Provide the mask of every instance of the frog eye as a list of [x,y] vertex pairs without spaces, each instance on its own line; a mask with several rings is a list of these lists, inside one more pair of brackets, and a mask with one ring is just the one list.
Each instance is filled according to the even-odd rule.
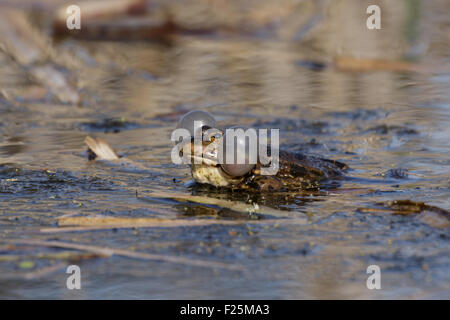
[[[243,134],[250,128],[242,127],[233,127],[228,129],[220,142],[219,153],[219,159],[221,159],[221,167],[228,175],[235,177],[242,176],[250,172],[256,166],[256,161],[252,161],[252,156],[250,154],[251,150],[250,146],[247,146],[248,143],[257,143],[256,140],[252,142],[248,139],[246,134]],[[234,159],[227,159],[227,152],[232,152]],[[234,144],[226,141],[231,139],[234,139]],[[244,154],[243,162],[238,160],[243,156]],[[231,144],[232,150],[227,150]],[[256,159],[256,155],[254,155],[253,159]],[[235,131],[236,129],[242,132]],[[230,131],[231,128],[234,131]]]
[[208,128],[203,134],[203,141],[208,142],[213,142],[221,138],[222,137],[222,133],[219,129],[213,128]]
[[209,113],[203,111],[195,110],[189,112],[182,116],[178,123],[177,128],[182,128],[187,129],[190,133],[192,137],[197,134],[201,134],[202,127],[209,127],[213,128],[216,127],[216,121],[213,116]]
[[215,142],[213,141],[217,140],[221,138],[221,135],[218,133],[211,135],[210,140],[209,138],[210,142]]

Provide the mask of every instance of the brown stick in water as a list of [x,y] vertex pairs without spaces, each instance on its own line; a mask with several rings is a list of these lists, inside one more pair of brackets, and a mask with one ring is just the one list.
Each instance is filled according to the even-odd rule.
[[11,240],[12,243],[17,244],[24,244],[28,245],[52,247],[72,249],[91,252],[105,256],[111,256],[115,255],[143,260],[151,260],[167,262],[199,267],[218,268],[232,270],[242,270],[242,266],[228,264],[219,262],[184,258],[183,257],[167,256],[158,254],[144,253],[124,249],[87,245],[57,241],[29,240],[18,239],[16,240]]

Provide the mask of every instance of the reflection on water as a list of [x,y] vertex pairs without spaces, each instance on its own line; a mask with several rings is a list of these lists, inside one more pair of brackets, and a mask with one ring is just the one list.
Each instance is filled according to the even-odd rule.
[[[450,8],[446,1],[379,1],[382,11],[382,31],[370,31],[365,28],[365,10],[371,1],[349,1],[325,1],[304,11],[311,15],[318,14],[318,23],[296,41],[290,41],[294,24],[284,25],[268,36],[175,36],[170,46],[151,43],[74,42],[68,39],[57,45],[61,52],[69,52],[89,96],[88,103],[80,107],[34,102],[3,103],[2,96],[15,86],[27,86],[25,75],[3,56],[0,65],[0,191],[0,237],[9,238],[27,237],[30,229],[43,226],[54,226],[56,217],[67,214],[157,217],[212,217],[222,219],[243,219],[240,214],[211,206],[140,201],[134,194],[160,190],[186,192],[218,198],[257,202],[309,218],[310,224],[303,225],[166,228],[68,233],[38,237],[133,249],[140,251],[237,263],[252,271],[243,274],[114,257],[81,262],[84,280],[82,293],[64,290],[65,273],[57,272],[37,281],[7,280],[21,272],[16,263],[1,259],[7,252],[0,249],[1,297],[44,298],[425,298],[449,298],[450,275],[449,232],[420,222],[415,216],[400,216],[382,212],[365,213],[357,210],[387,200],[410,199],[449,209],[450,65],[448,50],[448,15]],[[292,195],[231,195],[221,191],[187,186],[190,170],[170,163],[170,134],[180,114],[191,109],[202,109],[213,113],[222,125],[245,125],[280,129],[282,147],[342,161],[351,166],[350,179],[332,191]],[[335,55],[396,60],[405,57],[442,66],[438,73],[387,72],[343,72],[331,67]],[[87,162],[83,141],[87,134],[105,138],[118,151],[143,167]],[[381,265],[383,290],[374,293],[366,289],[366,267],[371,264]],[[408,169],[408,177],[400,179],[381,175],[392,169]],[[300,61],[324,62],[325,69],[310,68]],[[50,262],[40,258],[37,267],[45,267]],[[300,9],[298,15],[300,21],[309,21]]]

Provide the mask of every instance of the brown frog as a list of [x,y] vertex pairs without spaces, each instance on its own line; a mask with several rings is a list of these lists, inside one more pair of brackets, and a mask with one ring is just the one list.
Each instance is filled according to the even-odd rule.
[[[202,143],[195,145],[193,136],[189,141],[191,162],[190,166],[193,179],[199,183],[211,185],[218,188],[227,188],[235,190],[250,190],[263,192],[278,191],[294,191],[312,189],[319,189],[327,181],[340,179],[348,168],[346,164],[333,160],[280,150],[278,152],[279,168],[275,175],[263,175],[261,169],[271,164],[265,166],[258,161],[254,166],[237,164],[223,165],[219,160],[219,151],[221,139],[224,139],[224,131],[217,129],[211,130],[211,125],[216,125],[209,114],[195,111],[197,119],[203,119],[201,130]],[[186,117],[182,118],[178,126],[194,132],[187,117],[195,118],[191,113]]]

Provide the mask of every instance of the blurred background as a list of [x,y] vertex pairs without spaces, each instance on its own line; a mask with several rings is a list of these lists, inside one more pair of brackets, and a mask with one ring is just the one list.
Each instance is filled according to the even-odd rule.
[[[446,0],[332,0],[178,0],[108,0],[80,1],[32,0],[12,1],[0,0],[0,239],[32,239],[80,242],[147,252],[227,262],[244,266],[251,273],[213,270],[116,257],[95,259],[58,254],[58,249],[0,245],[0,298],[264,298],[450,298],[449,218],[427,214],[401,215],[372,210],[376,203],[402,199],[418,201],[449,210],[450,165],[450,2]],[[153,191],[192,193],[189,168],[172,165],[170,134],[182,114],[194,109],[210,111],[222,126],[240,125],[280,129],[281,147],[349,163],[355,180],[343,182],[344,193],[291,196],[282,201],[274,196],[248,195],[252,201],[310,219],[308,225],[168,228],[41,234],[38,229],[56,225],[59,217],[67,215],[95,216],[223,218],[221,210],[207,205],[166,201],[142,202],[134,194],[149,194]],[[121,154],[145,168],[87,161],[84,140],[87,135],[104,138]],[[66,290],[64,268],[74,260],[81,264],[84,279],[82,291]],[[383,290],[366,289],[366,267],[371,264],[381,265]],[[67,29],[67,7],[73,3],[81,8],[81,30]],[[368,5],[379,5],[381,12],[381,30],[368,30]],[[218,199],[246,200],[208,189],[198,194]]]

